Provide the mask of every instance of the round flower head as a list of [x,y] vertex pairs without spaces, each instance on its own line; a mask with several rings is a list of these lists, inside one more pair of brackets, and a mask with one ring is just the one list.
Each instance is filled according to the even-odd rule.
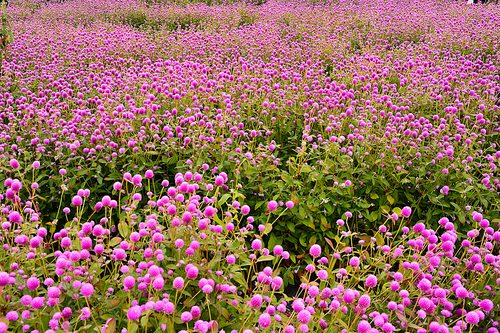
[[162,290],[164,287],[164,281],[163,277],[159,276],[153,280],[153,288],[156,290]]
[[262,249],[262,242],[258,239],[254,239],[256,240],[253,240],[251,245],[252,249],[257,250],[257,251]]
[[72,198],[72,204],[76,206],[81,206],[83,201],[81,196],[77,195]]
[[302,324],[306,324],[310,321],[311,317],[311,313],[307,310],[301,310],[297,315],[297,320]]
[[352,303],[353,302],[355,298],[355,294],[354,293],[351,289],[347,289],[344,293],[343,298],[344,302],[348,304]]
[[215,179],[215,183],[214,181],[215,185],[216,185],[220,187],[224,184],[224,178],[220,176],[217,176]]
[[354,267],[358,267],[360,264],[360,259],[357,257],[352,257],[349,262],[350,266]]
[[140,317],[142,312],[141,307],[136,305],[136,306],[131,307],[128,311],[127,314],[128,319],[134,321],[138,320]]
[[92,284],[88,283],[84,283],[81,288],[81,292],[83,296],[88,297],[89,297],[93,294],[94,290],[94,288]]
[[310,251],[311,256],[313,256],[315,258],[319,257],[321,254],[321,252],[322,250],[320,245],[315,244],[311,246]]
[[358,333],[367,333],[371,330],[371,326],[369,322],[365,320],[363,320],[358,323]]
[[328,272],[326,270],[322,269],[317,272],[318,278],[321,280],[326,280],[328,277]]
[[390,323],[386,323],[382,326],[382,330],[386,333],[390,333],[394,332],[396,328]]
[[193,317],[191,313],[186,311],[181,314],[181,319],[183,322],[187,322],[191,321]]
[[196,306],[193,306],[191,309],[191,313],[193,317],[197,317],[201,315],[201,311],[200,307]]
[[462,299],[468,297],[468,291],[463,287],[458,287],[455,292],[455,293],[457,296],[457,297]]
[[275,211],[277,209],[278,205],[279,204],[275,201],[273,200],[269,202],[268,205],[268,209],[271,211]]
[[486,312],[490,312],[493,309],[494,305],[492,301],[488,299],[484,299],[486,300],[482,300],[479,305],[482,310]]
[[286,206],[288,209],[292,209],[294,206],[294,202],[292,201],[288,201],[286,202]]
[[39,279],[35,277],[29,277],[27,281],[27,285],[28,289],[32,290],[36,290],[40,285]]
[[124,278],[123,283],[124,287],[128,288],[129,289],[133,288],[135,284],[135,278],[132,276],[128,276]]
[[262,306],[263,299],[261,295],[259,294],[257,294],[253,296],[250,302],[250,306],[253,308],[260,308],[261,304]]
[[145,177],[149,179],[154,177],[154,174],[152,170],[147,170],[145,173]]
[[15,311],[11,311],[7,313],[6,318],[7,319],[11,321],[17,321],[19,317],[19,314]]
[[23,221],[23,219],[21,215],[17,211],[13,211],[9,213],[8,218],[10,222],[15,223],[19,223]]
[[476,311],[472,311],[468,313],[467,312],[466,319],[467,323],[474,325],[478,324],[480,320],[479,316]]
[[19,162],[15,159],[11,159],[10,162],[10,164],[11,168],[15,170],[19,168],[20,166]]
[[247,205],[245,205],[241,207],[241,210],[242,214],[247,215],[250,211],[250,207]]
[[264,313],[260,315],[259,320],[259,324],[264,328],[266,328],[270,326],[271,324],[271,318],[269,314],[268,313]]
[[132,181],[133,184],[139,187],[143,186],[142,185],[141,182],[142,184],[142,176],[138,174],[137,174],[133,176],[131,181]]
[[173,286],[175,289],[180,290],[184,287],[184,279],[181,277],[176,277],[173,282]]
[[368,308],[370,306],[371,302],[371,297],[369,295],[365,294],[359,298],[358,303],[361,308]]
[[404,217],[409,217],[411,215],[412,211],[412,210],[409,206],[405,206],[401,211],[401,215]]
[[49,287],[47,291],[47,296],[48,294],[49,298],[56,299],[54,298],[59,298],[60,295],[60,291],[58,287]]
[[211,207],[212,206],[207,206],[204,211],[204,216],[208,218],[210,218],[214,216],[215,214],[215,208]]
[[377,277],[374,275],[370,275],[366,278],[365,283],[365,287],[368,288],[372,288],[376,286],[378,281]]
[[418,284],[418,288],[423,291],[427,291],[431,289],[432,288],[432,284],[430,280],[423,278]]

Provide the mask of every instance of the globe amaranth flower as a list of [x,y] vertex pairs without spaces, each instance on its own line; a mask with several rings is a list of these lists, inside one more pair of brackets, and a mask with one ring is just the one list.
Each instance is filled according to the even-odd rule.
[[369,322],[365,320],[361,320],[358,324],[358,333],[367,333],[371,330],[371,326]]
[[275,201],[273,200],[269,202],[268,205],[268,209],[271,211],[275,211],[277,209],[278,205],[279,204]]
[[142,311],[140,306],[137,305],[132,307],[127,311],[127,315],[128,319],[134,321],[139,319],[141,315]]
[[468,324],[475,325],[479,323],[480,319],[479,315],[474,311],[470,311],[472,312],[467,313],[465,318]]
[[374,275],[370,275],[366,278],[365,283],[365,287],[368,288],[374,288],[377,284],[378,280],[376,276]]
[[264,328],[266,328],[270,326],[271,324],[271,318],[269,314],[268,313],[264,313],[259,316],[259,324]]
[[310,251],[311,256],[313,256],[315,258],[319,257],[321,254],[321,252],[322,250],[320,245],[315,244],[311,246]]

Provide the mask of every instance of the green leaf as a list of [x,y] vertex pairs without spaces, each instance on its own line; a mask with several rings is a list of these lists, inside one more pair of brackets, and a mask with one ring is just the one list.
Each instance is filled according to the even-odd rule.
[[312,168],[308,165],[303,165],[301,168],[300,173],[308,173],[312,171]]
[[125,239],[129,234],[129,227],[127,223],[123,221],[121,221],[118,225],[118,229],[121,236]]
[[242,273],[241,272],[237,272],[232,274],[233,277],[232,278],[233,280],[239,283],[239,285],[245,288],[246,288],[246,280],[244,278]]
[[267,223],[263,232],[263,235],[267,235],[273,228],[272,224],[271,223]]
[[376,244],[379,246],[383,246],[385,243],[384,237],[379,233],[376,233],[375,237],[376,239]]
[[105,333],[114,333],[116,330],[116,318],[112,317],[114,318],[108,320],[105,326],[105,327],[102,332]]
[[387,195],[386,197],[390,204],[393,205],[394,203],[394,199],[391,195]]
[[273,232],[270,236],[268,244],[268,249],[272,249],[271,250],[275,247],[276,244],[277,246],[277,238],[274,234]]
[[139,327],[137,323],[135,323],[135,322],[131,324],[130,327],[130,331],[128,332],[133,333],[137,332]]
[[343,319],[337,318],[337,319],[338,321],[341,326],[347,329],[350,327],[342,320]]
[[167,318],[167,333],[175,333],[174,322],[172,318]]
[[232,194],[227,193],[223,195],[222,196],[218,201],[218,203],[217,201],[219,207],[220,207],[228,200],[231,195]]
[[143,316],[140,321],[141,322],[141,326],[143,327],[147,327],[146,326],[149,320],[149,316]]
[[119,244],[122,240],[120,237],[115,237],[110,240],[109,245],[110,247],[114,247]]
[[266,255],[268,256],[263,256],[258,258],[257,262],[270,261],[274,259],[274,256],[272,255]]

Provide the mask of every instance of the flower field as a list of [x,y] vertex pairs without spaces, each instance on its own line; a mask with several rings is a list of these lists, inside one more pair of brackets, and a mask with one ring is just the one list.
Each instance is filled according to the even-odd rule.
[[469,5],[461,1],[407,0],[203,2],[172,2],[161,0],[11,0],[1,13],[0,144],[0,332],[62,333],[77,332],[285,333],[306,332],[356,333],[398,332],[435,333],[500,332],[500,6],[494,3]]

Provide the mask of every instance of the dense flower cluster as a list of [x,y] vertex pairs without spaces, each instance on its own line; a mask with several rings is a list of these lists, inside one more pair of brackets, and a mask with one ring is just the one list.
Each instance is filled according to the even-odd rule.
[[[461,2],[409,1],[402,3],[379,0],[315,3],[270,1],[256,5],[241,2],[209,5],[127,0],[89,0],[77,1],[11,0],[6,10],[14,36],[2,58],[0,98],[0,331],[45,333],[94,331],[132,333],[140,331],[249,333],[254,332],[427,333],[498,332],[500,313],[500,181],[497,170],[500,159],[499,135],[500,5],[469,6]],[[299,282],[296,294],[284,290],[290,282]]]
[[[279,264],[290,257],[280,244],[269,250],[261,242],[275,222],[271,220],[254,231],[254,218],[236,202],[239,193],[221,195],[220,188],[230,180],[228,174],[210,175],[201,171],[177,173],[172,187],[165,180],[158,194],[149,192],[147,199],[137,195],[145,179],[154,179],[154,172],[147,171],[146,176],[126,174],[111,195],[103,197],[93,208],[96,213],[105,210],[101,220],[82,219],[79,212],[90,192],[82,188],[73,198],[74,212],[69,207],[67,215],[74,215],[62,227],[56,222],[42,224],[35,201],[14,197],[3,203],[1,236],[5,264],[0,276],[4,302],[9,304],[6,316],[12,329],[34,332],[50,332],[62,329],[71,332],[89,325],[118,328],[123,332],[132,332],[141,327],[159,327],[172,333],[185,323],[189,331],[206,332],[210,330],[251,332],[255,329],[287,332],[324,330],[333,324],[345,332],[393,332],[398,329],[415,330],[419,332],[465,332],[473,327],[488,327],[488,333],[497,333],[500,263],[498,248],[500,226],[494,226],[478,212],[472,213],[476,229],[461,237],[448,218],[440,218],[437,231],[419,222],[409,229],[405,221],[411,214],[411,207],[404,207],[398,215],[389,217],[373,238],[361,239],[343,226],[327,253],[317,244],[311,246],[298,293],[291,300],[285,293]],[[27,180],[22,178],[5,181],[8,188],[22,188]],[[270,212],[277,209],[272,201],[268,203]],[[212,184],[207,176],[215,179]],[[294,209],[284,206],[281,210]],[[396,217],[402,218],[396,225]]]

